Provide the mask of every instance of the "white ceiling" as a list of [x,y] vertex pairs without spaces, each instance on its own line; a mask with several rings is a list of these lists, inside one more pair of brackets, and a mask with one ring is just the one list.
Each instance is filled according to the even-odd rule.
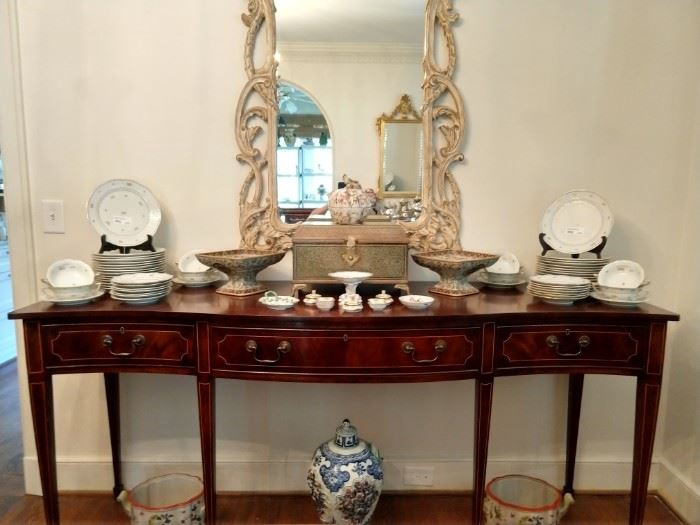
[[425,0],[275,0],[276,9],[277,37],[280,42],[395,43],[406,45],[422,46],[423,42]]

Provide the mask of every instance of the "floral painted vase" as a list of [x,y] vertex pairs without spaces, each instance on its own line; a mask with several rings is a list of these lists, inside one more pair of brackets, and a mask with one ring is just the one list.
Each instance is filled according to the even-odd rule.
[[377,449],[373,445],[358,438],[356,429],[347,419],[337,428],[335,438],[322,444],[315,452],[307,476],[307,481],[310,488],[312,497],[322,522],[349,525],[360,525],[368,523],[374,511],[382,489],[383,481],[382,460]]
[[345,176],[346,183],[345,187],[331,192],[329,196],[329,208],[332,221],[337,224],[358,224],[362,223],[365,217],[370,214],[377,200],[376,193],[371,189],[362,189],[359,183]]

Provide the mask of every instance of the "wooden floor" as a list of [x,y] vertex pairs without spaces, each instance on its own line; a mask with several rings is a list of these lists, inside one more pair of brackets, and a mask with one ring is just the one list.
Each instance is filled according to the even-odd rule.
[[[27,525],[44,523],[41,497],[23,495],[21,434],[17,390],[16,365],[0,367],[0,525]],[[425,524],[436,525],[462,525],[472,523],[470,518],[471,498],[467,495],[447,495],[383,494],[372,521],[373,525]],[[306,524],[319,523],[309,495],[255,496],[221,495],[216,498],[219,506],[217,523],[221,525],[244,524]],[[130,523],[120,505],[113,500],[110,494],[66,494],[59,496],[62,524],[101,525]],[[563,524],[626,524],[629,500],[626,496],[612,495],[577,495],[577,500],[563,520]],[[647,501],[645,525],[682,524],[658,497],[650,496]]]

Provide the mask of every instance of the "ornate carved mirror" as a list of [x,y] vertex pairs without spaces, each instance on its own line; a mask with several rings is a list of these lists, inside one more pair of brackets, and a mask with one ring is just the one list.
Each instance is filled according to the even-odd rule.
[[380,139],[380,158],[378,192],[379,198],[401,198],[421,196],[424,147],[423,140],[422,118],[412,105],[409,95],[404,94],[395,109],[389,114],[384,114],[376,120]]
[[[356,125],[367,128],[353,138],[348,129],[336,124],[334,109],[325,105],[329,118],[334,124],[333,149],[336,180],[344,172],[371,188],[376,183],[378,162],[374,121],[383,108],[391,107],[402,93],[414,93],[421,106],[415,111],[422,121],[421,213],[417,220],[398,222],[408,235],[410,247],[420,251],[459,248],[460,200],[458,185],[449,169],[453,162],[462,160],[461,146],[464,133],[464,114],[461,96],[451,80],[457,59],[452,26],[459,16],[453,11],[452,0],[384,0],[380,2],[365,0],[327,0],[317,3],[302,3],[289,0],[263,0],[248,0],[242,19],[247,28],[244,57],[247,81],[240,96],[236,112],[236,138],[240,153],[237,157],[249,170],[240,192],[241,247],[260,250],[286,250],[292,246],[292,236],[298,225],[285,223],[279,216],[277,177],[278,118],[279,114],[278,84],[295,71],[289,64],[306,67],[309,75],[336,81],[335,91],[349,96],[361,81],[374,79],[379,72],[392,73],[393,64],[412,62],[418,69],[417,80],[396,86],[384,95],[378,88],[387,82],[376,82],[375,96],[352,101],[349,97],[339,110],[360,114],[363,110],[372,111]],[[338,82],[342,75],[328,73],[340,62],[352,63],[355,71],[348,81]],[[360,167],[360,139],[375,151],[371,168]],[[422,34],[413,25],[416,19],[423,26],[422,45],[397,41],[401,34]],[[319,47],[315,26],[303,25],[314,21],[332,35]],[[350,27],[360,31],[361,41],[348,42],[340,27]],[[337,27],[327,17],[343,8],[354,8],[354,13],[344,13]],[[311,40],[303,42],[293,40],[299,34],[310,35]],[[302,25],[289,27],[287,20],[296,20]],[[387,15],[395,19],[395,25],[386,24]],[[316,97],[323,96],[311,88]]]

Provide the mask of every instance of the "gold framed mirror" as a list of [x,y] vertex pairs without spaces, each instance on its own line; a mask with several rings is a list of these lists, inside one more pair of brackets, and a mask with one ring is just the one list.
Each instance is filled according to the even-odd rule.
[[[424,23],[422,69],[423,76],[421,108],[417,112],[422,121],[422,153],[421,212],[416,221],[398,221],[408,236],[410,248],[422,251],[460,248],[460,191],[449,166],[464,159],[461,150],[464,134],[464,111],[461,95],[452,80],[456,62],[456,49],[452,26],[460,18],[453,9],[452,0],[424,0]],[[236,139],[240,152],[236,158],[248,167],[249,171],[243,182],[239,196],[241,248],[261,250],[289,250],[292,245],[292,236],[299,224],[286,224],[280,219],[278,209],[276,151],[278,140],[278,72],[275,6],[273,0],[248,0],[242,19],[247,29],[244,47],[244,61],[247,81],[240,95],[236,111]],[[349,167],[339,164],[336,168],[340,173],[350,171]],[[336,130],[335,135],[342,136],[342,130]],[[366,141],[375,140],[367,133]]]
[[423,159],[424,152],[422,118],[420,114],[415,110],[408,94],[403,94],[396,108],[389,114],[384,113],[377,119],[376,124],[380,140],[380,158],[378,188],[377,195],[381,198],[413,198],[421,195],[422,185]]

